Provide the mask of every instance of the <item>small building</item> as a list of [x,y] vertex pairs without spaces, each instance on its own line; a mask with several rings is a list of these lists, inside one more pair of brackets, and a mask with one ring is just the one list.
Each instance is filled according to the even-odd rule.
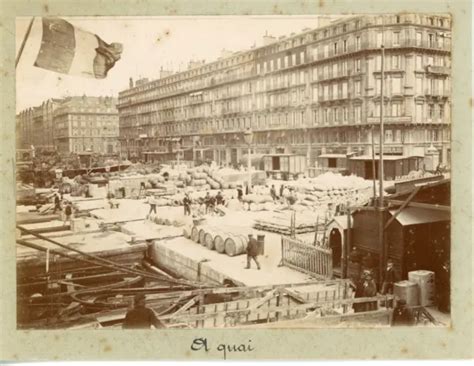
[[283,179],[285,180],[296,177],[300,174],[306,173],[306,156],[302,155],[290,154],[269,154],[263,156],[264,169],[267,173],[267,175],[272,176],[278,179]]
[[[383,156],[384,166],[384,180],[395,180],[399,177],[406,176],[409,172],[423,169],[424,157],[420,156],[387,155],[386,155]],[[359,156],[351,157],[348,162],[348,166],[349,172],[365,179],[379,179],[379,156],[375,155],[375,161],[373,161],[371,156]],[[373,172],[373,164],[375,164],[375,178]]]

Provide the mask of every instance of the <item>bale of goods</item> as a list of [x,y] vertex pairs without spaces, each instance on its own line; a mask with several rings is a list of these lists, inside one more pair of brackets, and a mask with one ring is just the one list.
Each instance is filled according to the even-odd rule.
[[259,204],[257,203],[250,202],[252,203],[248,203],[249,210],[255,212],[255,211],[259,211]]
[[423,270],[416,270],[408,273],[408,280],[413,282],[417,284],[419,289],[419,304],[422,306],[430,306],[434,305],[435,299],[435,273],[431,271]]
[[191,185],[191,186],[196,187],[203,186],[207,184],[206,179],[202,179],[196,178],[192,180]]
[[196,179],[200,180],[204,179],[204,180],[209,176],[206,173],[194,172],[192,174],[193,179],[195,179],[196,181]]
[[246,236],[245,235],[237,234],[231,234],[225,241],[224,246],[225,244],[225,253],[230,256],[234,256],[242,254],[246,252],[247,244],[248,241]]
[[226,234],[222,232],[220,232],[216,234],[214,238],[214,244],[215,250],[219,253],[225,253],[225,246]]
[[197,243],[199,242],[199,228],[197,226],[193,226],[191,230],[191,240],[192,240]]
[[405,300],[408,306],[415,306],[419,305],[419,291],[418,284],[414,282],[404,280],[394,284],[394,295],[400,299]]
[[205,245],[204,238],[204,237],[206,233],[204,228],[200,228],[199,231],[199,236],[198,243],[202,244],[200,245]]

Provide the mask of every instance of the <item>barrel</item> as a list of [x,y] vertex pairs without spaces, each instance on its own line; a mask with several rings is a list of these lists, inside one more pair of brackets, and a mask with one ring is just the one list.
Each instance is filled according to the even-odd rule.
[[199,228],[197,226],[193,226],[191,230],[191,238],[194,242],[198,243],[199,241]]
[[219,253],[225,253],[225,241],[227,238],[228,235],[230,235],[223,232],[220,232],[216,234],[214,238],[214,242],[215,250]]
[[214,239],[217,234],[217,233],[221,232],[217,229],[215,228],[210,227],[212,228],[206,228],[206,232],[204,236],[204,244],[207,248],[211,250],[215,250],[215,246]]
[[419,289],[419,304],[422,306],[430,306],[434,305],[435,299],[435,273],[431,271],[425,270],[416,270],[408,273],[408,280],[413,282],[417,284]]
[[397,298],[405,300],[408,306],[415,306],[419,305],[419,290],[418,286],[415,282],[403,280],[394,284],[394,294]]
[[204,236],[206,232],[204,228],[203,227],[199,229],[198,243],[202,244],[203,246],[204,244]]
[[230,256],[234,256],[242,254],[246,252],[247,245],[248,241],[246,236],[245,235],[237,234],[231,234],[225,241],[224,246],[225,244],[225,253]]
[[183,227],[183,236],[188,239],[191,238],[191,234],[192,228],[186,225],[186,226]]

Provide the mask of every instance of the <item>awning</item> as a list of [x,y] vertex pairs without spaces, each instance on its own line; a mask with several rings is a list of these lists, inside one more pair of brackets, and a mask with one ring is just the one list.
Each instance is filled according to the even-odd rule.
[[[424,208],[412,207],[407,207],[400,212],[397,216],[396,219],[401,225],[406,226],[423,224],[437,222],[446,221],[450,221],[450,212],[443,211],[439,210],[432,210]],[[390,214],[394,215],[397,210],[395,209],[393,210],[389,210]]]
[[[415,155],[410,156],[398,155],[384,155],[383,158],[384,161],[394,161],[407,159],[412,158],[423,158],[423,156]],[[360,160],[365,161],[372,160],[372,156],[355,156],[350,158],[350,160]],[[379,162],[380,157],[379,155],[375,155],[375,160]]]
[[348,156],[345,154],[322,154],[317,157],[319,158],[345,158]]

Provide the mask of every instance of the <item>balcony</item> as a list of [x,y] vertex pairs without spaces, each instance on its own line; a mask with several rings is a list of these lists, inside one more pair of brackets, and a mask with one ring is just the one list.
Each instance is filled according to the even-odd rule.
[[440,75],[449,75],[451,74],[451,70],[449,67],[441,66],[426,66],[426,72],[429,73]]
[[[413,122],[412,121],[412,117],[410,116],[386,116],[383,118],[383,122],[388,124],[393,123],[404,123],[404,124]],[[379,116],[376,116],[372,117],[368,117],[367,120],[367,124],[376,124],[380,123],[380,118]]]

